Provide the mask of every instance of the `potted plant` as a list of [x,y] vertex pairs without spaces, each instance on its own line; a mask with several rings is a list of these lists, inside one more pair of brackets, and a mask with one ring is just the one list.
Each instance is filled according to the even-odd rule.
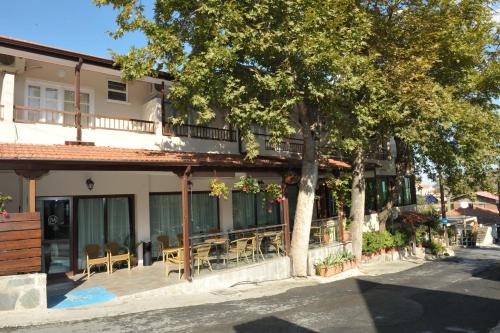
[[323,236],[323,241],[325,244],[329,244],[331,242],[332,238],[333,230],[333,226],[328,226],[324,229]]
[[4,217],[4,218],[8,218],[9,216],[8,212],[6,211],[5,204],[13,199],[12,198],[12,197],[8,195],[4,194],[0,192],[0,215]]
[[248,193],[255,194],[260,192],[260,186],[257,180],[254,178],[250,176],[241,176],[239,181],[234,184],[234,188],[243,192]]
[[342,272],[342,260],[339,255],[333,256],[335,255],[330,254],[321,261],[316,264],[315,266],[316,270],[316,274],[321,276],[323,277],[327,277],[332,276],[341,272]]
[[271,183],[266,185],[265,184],[264,190],[266,194],[267,199],[271,202],[277,201],[278,203],[285,199],[282,195],[282,189],[280,185]]
[[219,178],[217,177],[210,180],[210,188],[211,190],[209,194],[211,196],[216,197],[220,199],[222,196],[225,200],[226,199],[228,198],[229,190],[225,183],[221,182]]

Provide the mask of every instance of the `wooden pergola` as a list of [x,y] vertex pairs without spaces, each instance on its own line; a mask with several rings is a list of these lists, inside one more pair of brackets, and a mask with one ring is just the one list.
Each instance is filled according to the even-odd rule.
[[[282,176],[282,185],[283,191],[287,184],[285,176],[291,172],[300,174],[301,160],[295,159],[272,157],[259,157],[251,161],[247,160],[243,155],[178,152],[172,152],[138,149],[115,148],[76,144],[54,145],[10,144],[0,144],[0,170],[13,170],[19,175],[29,180],[29,195],[28,204],[29,212],[35,212],[36,192],[36,179],[53,170],[132,171],[158,171],[173,172],[179,177],[181,190],[183,244],[185,256],[184,265],[185,278],[190,280],[189,222],[188,195],[188,182],[191,175],[198,172],[222,172],[233,171],[248,172],[263,171],[267,172],[274,171]],[[290,234],[288,200],[281,202],[281,215],[284,226],[284,242],[286,253],[290,251]],[[351,167],[346,162],[331,159],[323,159],[320,164],[321,169],[345,169]]]

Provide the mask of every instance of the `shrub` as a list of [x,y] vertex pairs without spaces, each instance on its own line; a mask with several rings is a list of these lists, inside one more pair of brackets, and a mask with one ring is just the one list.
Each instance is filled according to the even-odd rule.
[[436,255],[443,254],[446,250],[446,248],[440,243],[432,241],[429,248],[430,248],[432,254]]
[[420,245],[425,243],[427,239],[427,235],[428,229],[426,226],[420,226],[415,229],[416,236],[416,243]]
[[393,247],[394,245],[393,235],[387,231],[385,231],[381,233],[383,248],[388,249]]
[[363,234],[363,238],[362,251],[369,254],[378,252],[380,250],[384,247],[384,234],[379,232],[364,232]]
[[407,234],[400,231],[396,231],[393,236],[393,245],[394,247],[399,248],[406,246],[408,243],[408,239],[409,239]]

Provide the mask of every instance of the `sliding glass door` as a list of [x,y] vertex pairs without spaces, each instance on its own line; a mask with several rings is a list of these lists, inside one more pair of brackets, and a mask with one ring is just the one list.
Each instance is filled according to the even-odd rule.
[[278,202],[270,202],[266,197],[265,193],[251,194],[239,191],[232,191],[233,227],[236,229],[252,228],[258,226],[273,225],[280,224],[280,208]]
[[104,247],[106,242],[116,242],[128,247],[132,253],[135,249],[131,206],[133,206],[133,200],[132,196],[108,196],[106,197],[82,197],[76,198],[75,202],[77,213],[77,242],[78,246],[77,255],[77,261],[78,269],[84,269],[86,257],[85,252],[85,246],[91,244],[98,244],[104,256]]
[[[150,193],[150,234],[153,245],[153,252],[156,257],[159,246],[157,240],[158,236],[168,236],[170,246],[179,246],[182,235],[182,201],[180,193]],[[218,199],[210,196],[208,192],[189,192],[188,197],[188,202],[190,221],[190,235],[219,232],[219,210]]]

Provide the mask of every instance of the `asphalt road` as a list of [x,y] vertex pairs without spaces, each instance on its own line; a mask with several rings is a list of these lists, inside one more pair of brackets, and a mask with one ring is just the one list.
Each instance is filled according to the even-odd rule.
[[500,249],[459,250],[456,257],[441,261],[430,262],[410,270],[388,275],[358,277],[321,285],[291,289],[285,293],[268,297],[189,307],[159,310],[114,317],[17,329],[6,329],[1,332],[195,332],[205,332],[218,333],[229,332],[244,333],[248,332],[265,333],[293,332],[298,333],[321,332],[393,332],[404,333],[417,332],[421,333],[454,332],[500,332]]

